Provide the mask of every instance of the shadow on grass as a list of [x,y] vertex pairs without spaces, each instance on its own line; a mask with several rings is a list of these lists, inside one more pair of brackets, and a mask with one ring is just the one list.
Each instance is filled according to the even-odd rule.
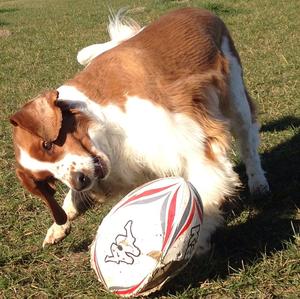
[[6,13],[15,12],[19,10],[20,9],[14,8],[0,8],[0,15],[2,13]]
[[236,15],[241,13],[245,13],[246,11],[245,9],[229,7],[230,6],[226,6],[220,3],[210,2],[211,3],[204,4],[203,7],[204,8],[214,13],[219,16],[230,15],[228,16]]
[[75,253],[86,252],[88,252],[93,241],[93,238],[87,238],[72,246],[71,251]]
[[[213,238],[214,249],[210,257],[203,261],[192,261],[190,266],[186,269],[166,287],[165,291],[171,292],[173,295],[177,291],[181,291],[185,289],[189,286],[195,287],[206,280],[219,278],[224,279],[228,276],[230,271],[229,266],[234,269],[238,270],[247,265],[252,265],[258,262],[262,259],[262,254],[270,255],[285,248],[285,242],[294,239],[294,233],[291,221],[296,231],[299,231],[300,222],[293,217],[297,212],[297,208],[300,208],[300,199],[299,195],[300,191],[299,179],[300,175],[300,133],[286,142],[275,147],[262,155],[263,166],[266,171],[269,182],[271,186],[272,194],[264,198],[256,199],[252,199],[247,191],[242,192],[239,199],[230,206],[225,207],[227,222],[242,215],[243,211],[251,211],[246,215],[247,219],[244,224],[232,224],[217,231]],[[262,127],[262,131],[278,131],[287,129],[289,127],[300,127],[300,119],[290,116],[270,123]],[[240,165],[236,168],[245,186],[247,185],[244,167]]]
[[[0,8],[0,14],[9,13],[15,12],[19,10],[20,9],[14,8]],[[0,20],[0,26],[5,26],[10,24],[4,21]]]
[[283,119],[273,121],[267,124],[262,126],[261,129],[262,132],[267,132],[282,131],[287,129],[290,127],[300,127],[300,119],[294,116],[287,116],[285,117],[281,118]]

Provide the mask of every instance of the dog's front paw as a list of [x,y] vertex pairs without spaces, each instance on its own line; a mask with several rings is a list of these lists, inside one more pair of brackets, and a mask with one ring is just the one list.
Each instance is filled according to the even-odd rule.
[[63,225],[57,225],[55,222],[48,230],[46,236],[43,242],[43,248],[48,245],[50,245],[55,244],[63,239],[70,233],[71,227],[70,222],[68,221]]

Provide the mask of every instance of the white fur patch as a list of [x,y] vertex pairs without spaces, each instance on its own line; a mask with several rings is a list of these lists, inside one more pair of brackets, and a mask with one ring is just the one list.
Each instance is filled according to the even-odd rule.
[[64,200],[62,208],[66,213],[68,217],[68,220],[71,220],[75,218],[79,213],[76,208],[72,199],[72,195],[74,191],[70,190],[69,190]]
[[221,48],[224,54],[228,58],[230,65],[230,84],[231,100],[233,101],[232,105],[234,108],[234,113],[238,114],[242,121],[241,125],[245,126],[249,126],[252,121],[251,114],[248,102],[246,97],[245,88],[242,76],[242,69],[236,57],[232,53],[229,46],[229,41],[227,37],[223,37],[222,45]]
[[179,113],[175,114],[171,113],[160,106],[154,104],[150,101],[136,97],[128,97],[126,105],[126,119],[125,121],[127,137],[126,141],[128,148],[134,152],[136,157],[142,165],[148,166],[156,173],[162,176],[167,175],[183,175],[185,167],[185,158],[187,151],[193,151],[197,150],[203,156],[203,145],[204,135],[200,126],[194,121],[183,114]]
[[84,48],[79,51],[77,55],[77,59],[78,63],[84,66],[88,65],[92,59],[93,60],[96,57],[109,50],[117,46],[120,42],[118,41],[110,41],[105,43],[99,44],[94,44]]

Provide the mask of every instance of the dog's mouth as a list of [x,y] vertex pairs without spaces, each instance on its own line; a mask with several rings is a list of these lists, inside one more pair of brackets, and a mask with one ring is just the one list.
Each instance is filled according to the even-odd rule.
[[107,164],[102,157],[98,156],[94,156],[96,157],[93,157],[93,161],[95,170],[95,176],[101,179],[105,178],[107,176],[108,172],[108,168]]

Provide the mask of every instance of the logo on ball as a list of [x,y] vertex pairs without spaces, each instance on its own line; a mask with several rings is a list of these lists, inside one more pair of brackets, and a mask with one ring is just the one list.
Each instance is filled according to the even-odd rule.
[[105,262],[113,262],[119,264],[122,262],[130,265],[134,263],[134,257],[138,257],[141,253],[140,249],[135,245],[136,238],[133,235],[132,231],[132,227],[133,221],[129,220],[124,227],[125,231],[125,235],[123,234],[116,235],[115,242],[111,244],[110,248],[111,252],[111,256],[107,255],[105,258]]

